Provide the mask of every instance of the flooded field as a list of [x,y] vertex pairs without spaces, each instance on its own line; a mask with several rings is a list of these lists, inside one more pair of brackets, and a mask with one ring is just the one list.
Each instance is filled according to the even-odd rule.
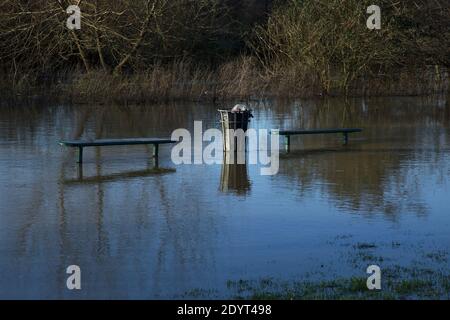
[[[153,169],[152,147],[134,146],[91,148],[85,150],[83,168],[77,166],[77,151],[57,145],[60,139],[167,137],[178,127],[193,130],[194,120],[202,121],[205,128],[220,128],[217,107],[199,104],[148,106],[20,106],[0,109],[0,298],[49,299],[69,298],[119,299],[263,297],[275,289],[283,299],[283,290],[296,283],[314,283],[317,296],[337,279],[367,279],[366,268],[374,264],[389,272],[389,279],[401,281],[416,277],[401,287],[384,286],[383,295],[449,297],[450,195],[450,105],[444,98],[404,98],[337,100],[268,101],[252,104],[254,116],[250,127],[269,129],[359,127],[364,129],[363,133],[351,135],[349,146],[343,146],[341,135],[292,136],[291,153],[281,152],[279,174],[272,176],[261,176],[259,165],[173,165],[170,155],[171,146],[161,146],[159,170]],[[66,267],[77,264],[82,269],[82,291],[70,292],[66,287]],[[434,282],[426,282],[430,275]]]

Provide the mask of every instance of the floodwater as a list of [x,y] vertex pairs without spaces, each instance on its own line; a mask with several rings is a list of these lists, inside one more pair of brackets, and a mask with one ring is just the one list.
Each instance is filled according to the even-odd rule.
[[[444,98],[420,98],[402,97],[344,101],[340,99],[253,103],[254,117],[251,127],[271,129],[357,127],[364,128],[363,133],[350,135],[350,145],[344,147],[340,135],[304,136],[293,137],[291,154],[281,152],[279,174],[272,176],[261,176],[259,165],[173,165],[170,155],[171,146],[161,146],[158,172],[152,169],[151,147],[129,146],[85,149],[83,169],[76,164],[76,150],[58,146],[59,139],[83,138],[169,137],[174,129],[185,128],[192,131],[195,120],[203,121],[204,128],[219,128],[217,106],[200,104],[153,106],[21,106],[0,109],[0,298],[43,299],[122,299],[185,298],[199,292],[210,298],[229,298],[228,281],[265,279],[330,279],[334,277],[365,276],[367,265],[443,268],[449,270],[448,253],[450,238],[450,105]],[[82,290],[70,292],[66,286],[66,268],[71,265],[80,265]],[[358,248],[370,247],[377,261],[358,260]]]

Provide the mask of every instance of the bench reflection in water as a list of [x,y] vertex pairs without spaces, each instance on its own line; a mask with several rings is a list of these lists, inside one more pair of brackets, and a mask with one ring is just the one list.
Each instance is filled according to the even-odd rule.
[[63,183],[67,185],[93,184],[113,182],[128,180],[139,178],[161,175],[168,174],[176,172],[176,170],[171,168],[163,168],[157,167],[149,169],[142,170],[117,173],[107,175],[83,177],[83,168],[81,166],[78,172],[78,177],[75,179],[64,179]]

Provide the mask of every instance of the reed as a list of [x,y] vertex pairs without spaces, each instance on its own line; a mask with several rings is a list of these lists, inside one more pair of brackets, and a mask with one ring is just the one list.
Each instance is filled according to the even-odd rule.
[[27,101],[54,100],[77,104],[105,103],[126,104],[147,104],[176,101],[196,101],[217,103],[234,100],[246,100],[266,98],[283,98],[292,99],[297,98],[348,95],[357,96],[429,95],[449,91],[448,69],[435,67],[415,69],[400,69],[390,75],[368,76],[361,77],[351,82],[347,88],[336,88],[324,94],[320,80],[314,73],[310,73],[294,68],[276,66],[269,72],[259,64],[256,58],[243,56],[233,61],[225,63],[214,69],[208,66],[203,66],[187,60],[182,60],[167,64],[158,63],[138,73],[115,75],[99,69],[88,72],[81,70],[69,70],[47,77],[31,73],[16,79],[3,77],[0,86],[2,93],[2,102],[12,104]]

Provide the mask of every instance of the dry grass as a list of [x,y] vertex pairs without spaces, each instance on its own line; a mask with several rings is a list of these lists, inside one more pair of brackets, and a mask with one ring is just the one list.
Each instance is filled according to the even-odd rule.
[[[50,79],[27,74],[15,79],[4,77],[0,84],[3,102],[30,99],[59,99],[73,103],[96,103],[141,104],[174,101],[209,101],[242,100],[258,98],[292,98],[322,96],[320,81],[311,73],[293,68],[274,67],[270,73],[259,67],[254,58],[242,57],[234,61],[223,64],[215,70],[197,65],[188,61],[179,61],[167,65],[157,64],[136,74],[116,76],[99,70],[88,73],[77,71],[60,73]],[[383,75],[358,79],[351,84],[349,90],[345,92],[337,86],[328,94],[332,95],[342,95],[347,94],[355,96],[366,95],[376,96],[383,95],[425,95],[448,91],[448,69],[432,67],[425,70],[405,70],[393,72],[389,75]]]

